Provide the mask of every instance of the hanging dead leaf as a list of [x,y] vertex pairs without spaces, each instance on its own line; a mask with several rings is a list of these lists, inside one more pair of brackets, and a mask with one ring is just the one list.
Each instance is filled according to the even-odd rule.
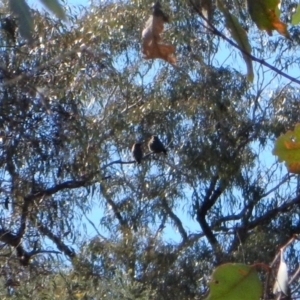
[[168,22],[169,20],[168,16],[161,10],[160,2],[156,2],[153,8],[153,13],[147,21],[144,29],[142,33],[142,51],[144,59],[152,59],[159,58],[164,60],[172,64],[176,64],[176,58],[174,55],[175,51],[175,47],[173,45],[160,43],[161,39],[160,35],[163,31],[164,27],[164,23]]

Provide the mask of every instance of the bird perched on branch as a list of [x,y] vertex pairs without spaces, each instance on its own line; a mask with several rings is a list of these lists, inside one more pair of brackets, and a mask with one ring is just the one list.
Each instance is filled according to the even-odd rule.
[[159,153],[163,152],[166,156],[167,152],[167,150],[166,149],[162,143],[156,135],[152,135],[151,139],[149,140],[148,145],[150,151],[155,153]]
[[141,147],[143,143],[134,143],[131,150],[132,154],[132,155],[134,159],[137,163],[138,164],[140,164],[143,157],[143,153]]

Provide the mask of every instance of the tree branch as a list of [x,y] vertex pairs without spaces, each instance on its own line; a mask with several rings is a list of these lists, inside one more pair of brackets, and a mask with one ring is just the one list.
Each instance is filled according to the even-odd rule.
[[197,234],[193,234],[189,235],[186,241],[183,241],[178,245],[176,253],[177,252],[179,252],[186,248],[191,246],[200,239],[204,237],[206,235],[203,233],[199,233]]
[[73,259],[76,257],[76,253],[70,248],[63,243],[60,238],[53,234],[49,228],[45,226],[37,220],[35,220],[37,223],[37,227],[40,232],[44,235],[48,237],[57,247],[57,248],[72,260]]
[[58,192],[59,191],[66,189],[71,189],[83,187],[91,183],[89,182],[95,174],[95,172],[85,176],[80,180],[73,180],[64,182],[60,184],[58,184],[50,188],[40,191],[30,194],[24,197],[24,201],[30,203],[34,200],[45,196],[50,196]]
[[247,225],[248,230],[256,227],[263,224],[263,223],[268,222],[273,219],[279,214],[286,212],[290,210],[295,206],[300,204],[300,195],[298,196],[292,200],[283,204],[282,205],[271,210],[265,213],[265,214],[251,222],[249,222],[248,227]]
[[186,241],[188,237],[186,232],[183,226],[181,221],[178,217],[172,210],[168,205],[168,204],[165,198],[163,198],[161,199],[163,207],[166,211],[167,213],[173,221],[178,229],[184,242]]
[[4,242],[6,244],[11,246],[15,248],[17,253],[17,256],[21,265],[26,266],[28,266],[31,257],[29,253],[28,252],[24,250],[23,246],[21,244],[21,237],[17,235],[12,234],[9,230],[3,229],[1,229],[0,232],[0,241]]
[[[123,161],[120,159],[118,160],[116,160],[109,163],[101,167],[100,170],[103,170],[110,166],[114,164],[135,164],[136,162],[135,160],[127,161]],[[150,156],[154,154],[154,152],[151,152],[147,154],[142,157],[142,160],[144,160],[148,158]]]
[[109,197],[105,197],[105,198],[107,202],[112,208],[116,217],[121,225],[127,227],[127,223],[123,217],[122,216],[117,206]]
[[218,199],[220,196],[223,190],[221,187],[215,188],[216,185],[218,180],[218,175],[215,175],[212,179],[209,188],[207,189],[206,194],[203,201],[200,206],[198,201],[197,200],[196,206],[197,220],[202,228],[203,232],[217,255],[217,262],[219,263],[220,258],[218,254],[220,254],[221,249],[219,244],[212,230],[206,220],[206,217],[207,213],[212,207]]
[[19,235],[15,235],[8,230],[4,229],[0,229],[0,241],[16,249],[17,256],[21,265],[24,266],[28,266],[30,263],[31,258],[36,255],[42,253],[53,253],[58,254],[61,253],[57,251],[41,250],[37,250],[35,249],[29,252],[24,249],[21,243],[21,238]]
[[[300,204],[300,195],[290,201],[285,203],[280,206],[273,209],[267,212],[263,215],[257,218],[251,222],[244,222],[242,225],[235,228],[236,232],[236,237],[232,242],[229,252],[231,252],[235,250],[240,242],[244,242],[247,238],[249,231],[250,230],[262,225],[265,223],[269,223],[272,220],[276,218],[276,216],[285,212],[289,211]],[[296,232],[292,232],[290,233],[294,233]]]
[[300,85],[300,80],[297,79],[289,75],[263,60],[258,58],[242,48],[237,44],[220,31],[214,26],[210,23],[208,19],[204,16],[198,6],[191,0],[189,2],[193,8],[201,18],[205,20],[209,26],[209,28],[212,32],[214,34],[221,37],[221,38],[240,51],[244,54],[251,58],[252,60],[257,62],[262,65],[263,65],[272,70],[276,73],[290,80],[291,81]]

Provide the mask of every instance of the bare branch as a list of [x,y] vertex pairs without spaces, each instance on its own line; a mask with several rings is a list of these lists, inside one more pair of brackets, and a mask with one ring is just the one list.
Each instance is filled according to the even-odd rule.
[[177,249],[177,252],[179,252],[189,247],[190,247],[200,239],[204,237],[206,235],[203,233],[199,233],[197,234],[193,234],[189,235],[186,241],[182,241],[179,245]]
[[168,205],[168,204],[165,198],[161,198],[162,204],[167,213],[175,224],[179,231],[184,242],[186,241],[188,237],[186,232],[183,226],[181,221],[178,217],[172,210]]
[[249,229],[247,230],[252,229],[260,225],[273,219],[279,214],[286,212],[290,210],[294,207],[300,204],[300,195],[288,202],[284,203],[284,204],[269,211],[260,217],[256,218],[254,221],[250,222],[249,223],[247,227]]
[[46,236],[56,245],[58,249],[71,259],[71,260],[75,258],[76,254],[72,249],[63,243],[61,239],[52,233],[50,229],[46,226],[45,226],[37,220],[36,219],[38,229],[42,234]]
[[206,194],[201,204],[198,201],[196,204],[197,221],[198,221],[206,237],[216,253],[217,259],[218,261],[221,249],[219,244],[215,236],[214,235],[212,230],[206,220],[206,215],[207,213],[212,207],[218,199],[222,193],[224,187],[220,187],[215,188],[218,180],[218,175],[215,175],[211,180],[210,185],[206,192]]
[[278,190],[279,187],[293,177],[293,175],[292,175],[288,173],[289,174],[286,174],[280,182],[274,187],[268,191],[265,192],[262,196],[262,198],[267,196],[277,190]]
[[[118,160],[116,160],[109,163],[101,167],[101,170],[103,170],[110,166],[114,164],[136,164],[136,161],[135,160],[127,161],[123,161],[120,159]],[[155,153],[151,152],[147,154],[142,157],[142,160],[144,160],[148,158],[150,156],[154,154]]]
[[29,252],[24,249],[21,243],[21,237],[17,235],[15,235],[8,230],[2,229],[0,229],[0,241],[16,249],[17,256],[21,265],[24,266],[28,266],[32,257],[38,254],[45,253],[52,253],[59,254],[61,253],[57,251],[41,250],[35,250],[35,249]]
[[109,197],[105,197],[105,198],[107,202],[112,208],[116,217],[121,225],[123,226],[127,226],[127,224],[125,220],[122,216],[117,206]]

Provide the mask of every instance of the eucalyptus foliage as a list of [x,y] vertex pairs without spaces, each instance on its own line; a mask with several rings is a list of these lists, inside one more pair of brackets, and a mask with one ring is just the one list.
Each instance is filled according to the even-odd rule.
[[[143,60],[141,53],[141,32],[151,13],[151,2],[142,0],[95,2],[87,7],[64,7],[66,21],[44,12],[32,10],[32,39],[30,43],[22,38],[22,23],[4,3],[0,9],[1,16],[0,45],[0,225],[1,299],[177,299],[203,299],[207,294],[209,277],[218,263],[233,262],[250,264],[256,262],[270,264],[279,247],[300,230],[299,215],[298,177],[287,173],[272,154],[274,139],[298,122],[299,108],[299,85],[281,74],[297,78],[299,38],[299,26],[288,28],[292,41],[276,33],[272,38],[257,28],[252,21],[244,1],[225,1],[226,8],[247,31],[252,50],[254,82],[247,81],[245,64],[239,48],[227,42],[232,39],[223,14],[215,6],[208,20],[199,13],[200,2],[180,1],[161,1],[162,8],[171,18],[163,34],[164,40],[176,46],[177,65],[172,65],[162,60]],[[146,144],[152,134],[156,134],[167,148],[168,155],[150,153]],[[143,149],[145,157],[138,167],[131,156],[130,149],[134,142],[146,141]],[[288,249],[290,269],[298,266],[298,248],[293,245]],[[282,18],[290,18],[292,1],[287,1],[282,8]],[[14,37],[4,25],[7,18],[17,24]]]

